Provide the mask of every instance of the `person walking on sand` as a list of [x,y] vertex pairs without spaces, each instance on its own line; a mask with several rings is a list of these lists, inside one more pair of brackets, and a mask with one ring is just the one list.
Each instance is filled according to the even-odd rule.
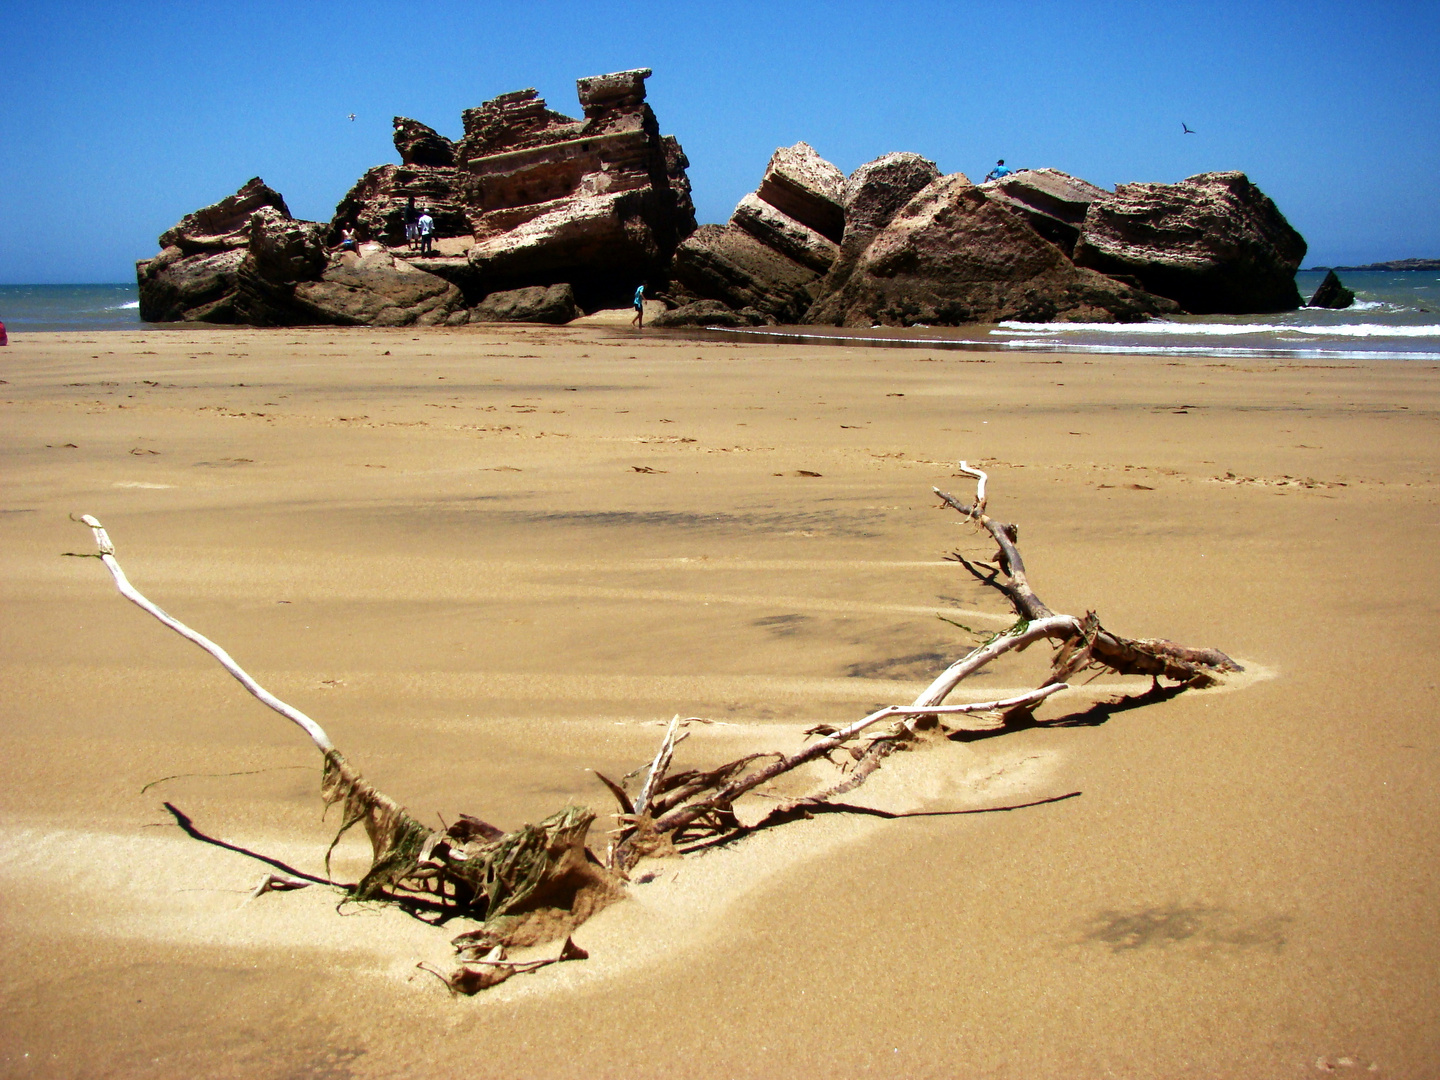
[[998,160],[995,168],[990,171],[986,176],[985,181],[997,180],[1012,174],[1012,170],[1006,167],[1004,159]]
[[420,242],[420,255],[432,255],[432,239],[435,223],[428,210],[427,208],[421,212],[416,224]]
[[642,282],[636,289],[633,299],[633,305],[635,310],[635,314],[632,320],[632,325],[639,329],[643,329],[643,325],[645,284]]

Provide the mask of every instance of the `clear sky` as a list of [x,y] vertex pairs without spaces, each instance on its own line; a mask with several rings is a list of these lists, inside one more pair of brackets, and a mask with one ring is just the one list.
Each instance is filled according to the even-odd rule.
[[756,187],[772,150],[804,139],[846,172],[889,150],[912,150],[978,180],[1000,156],[1017,167],[1053,166],[1108,187],[1126,181],[1173,181],[1207,170],[1242,169],[1272,198],[1311,245],[1305,265],[1440,256],[1440,0],[1390,3],[1336,0],[1132,3],[1089,0],[921,3],[815,2],[696,3],[564,2],[272,2],[0,0],[0,284],[133,281],[133,260],[156,253],[155,237],[185,213],[226,196],[255,174],[282,192],[295,216],[323,220],[366,167],[395,160],[390,117],[405,114],[458,138],[461,110],[509,90],[535,86],[553,109],[576,115],[575,78],[634,67],[653,67],[648,96],[664,132],[676,134],[687,152],[700,221],[724,221],[740,197]]

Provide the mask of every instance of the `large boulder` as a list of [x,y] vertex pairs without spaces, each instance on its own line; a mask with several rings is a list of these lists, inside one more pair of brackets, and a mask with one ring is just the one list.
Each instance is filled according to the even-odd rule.
[[1004,177],[981,185],[988,196],[1020,214],[1040,235],[1060,246],[1067,254],[1071,254],[1079,237],[1080,229],[1091,203],[1109,193],[1100,187],[1052,168],[1016,171]]
[[1025,321],[1132,321],[1177,310],[1175,304],[1071,263],[1057,246],[1044,239],[1018,215],[993,200],[960,173],[935,179],[904,206],[864,249],[847,281],[812,314],[811,321],[853,326],[955,325],[974,322]]
[[820,277],[816,272],[767,246],[747,231],[732,225],[703,225],[676,250],[671,275],[675,290],[682,299],[718,301],[732,309],[752,308],[783,323],[797,323],[813,302],[811,287]]
[[650,320],[648,325],[657,328],[673,328],[714,327],[732,328],[762,325],[775,322],[755,309],[747,307],[736,311],[717,300],[702,300],[691,302],[665,312]]
[[300,322],[337,325],[422,326],[443,324],[452,315],[462,310],[465,304],[460,290],[442,279],[418,269],[384,251],[375,249],[362,256],[344,255],[329,264],[318,281],[296,283],[292,297]]
[[556,324],[567,323],[582,314],[576,303],[573,290],[569,284],[562,283],[547,287],[533,286],[518,289],[493,292],[471,310],[469,322],[522,322]]
[[153,259],[137,261],[140,315],[145,321],[182,321],[275,325],[287,321],[289,289],[298,280],[317,277],[326,263],[322,224],[293,220],[281,195],[255,177],[229,197],[187,215],[158,238],[163,250]]
[[1176,184],[1139,183],[1118,185],[1115,192],[1095,198],[1087,212],[1073,253],[1076,264],[1106,273],[1131,277],[1149,291],[1173,300],[1193,313],[1258,313],[1297,309],[1301,301],[1293,278],[1306,251],[1306,244],[1271,201],[1241,171],[1199,174]]
[[188,255],[178,246],[171,245],[151,260],[140,260],[136,263],[140,319],[151,322],[192,321],[231,323],[239,321],[234,312],[234,302],[238,289],[238,272],[247,252],[242,248]]
[[799,321],[815,299],[815,287],[837,259],[844,228],[843,192],[844,174],[803,142],[774,151],[757,190],[740,200],[727,226],[704,226],[677,248],[671,274],[674,291],[683,300],[718,301],[733,309],[752,308],[766,318],[792,323]]
[[805,322],[830,323],[839,319],[838,296],[850,278],[866,248],[874,238],[912,198],[942,175],[934,162],[910,152],[892,152],[858,167],[847,180],[843,192],[845,227],[838,253],[825,279],[814,286],[813,291],[818,298],[805,317]]
[[454,143],[423,123],[409,118],[397,116],[393,118],[393,140],[404,164],[424,166],[451,167],[455,162],[455,150]]

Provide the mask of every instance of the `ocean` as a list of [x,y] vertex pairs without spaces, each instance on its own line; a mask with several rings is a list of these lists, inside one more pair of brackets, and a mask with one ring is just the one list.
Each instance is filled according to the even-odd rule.
[[[1341,275],[1343,283],[1357,293],[1353,307],[1337,311],[1303,308],[1295,312],[1255,316],[1187,316],[1136,324],[1041,324],[1009,322],[996,326],[879,328],[858,331],[819,327],[771,328],[704,332],[708,335],[743,336],[762,340],[838,344],[862,341],[868,344],[982,351],[1117,353],[1210,357],[1267,357],[1318,360],[1440,360],[1440,274],[1428,271],[1385,272],[1352,270]],[[41,331],[92,331],[154,329],[188,324],[145,324],[139,320],[137,290],[134,284],[0,286],[0,318],[11,334]],[[1296,275],[1301,296],[1308,298],[1323,280],[1324,272],[1304,271]]]

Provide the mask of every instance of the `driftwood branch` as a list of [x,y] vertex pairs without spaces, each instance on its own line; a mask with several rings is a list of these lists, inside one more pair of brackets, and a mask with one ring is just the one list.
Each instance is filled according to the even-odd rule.
[[[997,713],[1005,724],[1028,717],[1045,701],[1069,688],[1071,678],[1087,669],[1171,679],[1179,689],[1205,685],[1240,666],[1219,650],[1192,648],[1161,639],[1128,639],[1105,629],[1092,611],[1080,617],[1052,612],[1031,587],[1018,544],[1019,528],[987,514],[987,473],[961,460],[960,473],[978,481],[971,505],[936,489],[939,499],[994,539],[998,550],[990,566],[954,553],[951,558],[1010,601],[1018,621],[954,660],[911,704],[886,706],[844,727],[817,726],[808,745],[791,753],[752,753],[708,770],[672,771],[676,752],[694,718],[672,718],[652,759],[628,778],[644,775],[633,798],[622,783],[595,773],[618,803],[612,839],[602,861],[585,846],[595,813],[577,805],[508,833],[468,814],[442,830],[431,829],[369,783],[347,762],[318,723],[260,686],[227,652],[147,599],[127,580],[102,524],[88,515],[81,520],[92,529],[100,555],[121,594],[177,633],[206,650],[256,698],[303,729],[323,756],[321,795],[327,805],[342,804],[342,821],[325,859],[346,830],[363,823],[371,844],[371,867],[350,892],[356,900],[394,900],[441,919],[466,914],[482,926],[455,939],[460,966],[448,974],[425,966],[455,992],[473,993],[520,972],[586,955],[567,936],[590,915],[623,894],[623,881],[639,859],[712,845],[751,831],[736,818],[735,803],[758,788],[813,762],[837,763],[842,776],[813,794],[785,801],[766,820],[772,824],[859,788],[897,750],[906,749],[944,717]],[[1023,650],[1043,640],[1055,647],[1049,672],[1033,690],[1002,699],[951,705],[944,702],[964,681],[1007,653]],[[564,936],[567,944],[554,959],[519,962],[505,959],[505,947],[539,943]],[[308,875],[271,876],[257,890],[298,887]]]

